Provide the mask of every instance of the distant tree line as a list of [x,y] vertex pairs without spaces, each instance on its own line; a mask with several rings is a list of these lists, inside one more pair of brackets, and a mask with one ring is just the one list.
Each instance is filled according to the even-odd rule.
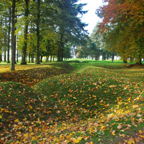
[[98,29],[98,24],[96,24],[96,25],[93,30],[93,31],[90,36],[89,39],[88,37],[86,42],[81,45],[77,47],[76,51],[75,52],[77,57],[80,58],[86,58],[90,57],[95,60],[99,60],[100,58],[100,56],[102,56],[102,60],[107,60],[111,58],[113,62],[114,58],[114,56],[118,55],[117,54],[115,51],[111,51],[106,49],[106,45],[105,40],[102,34],[98,33],[97,35],[96,33]]

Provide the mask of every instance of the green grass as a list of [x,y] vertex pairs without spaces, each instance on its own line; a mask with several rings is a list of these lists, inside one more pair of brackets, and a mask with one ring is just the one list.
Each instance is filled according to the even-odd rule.
[[[131,134],[139,130],[143,127],[142,119],[144,118],[143,114],[144,110],[144,91],[143,87],[144,83],[144,68],[127,68],[128,64],[124,64],[120,61],[115,62],[113,63],[109,61],[84,61],[79,63],[77,59],[69,62],[51,63],[52,68],[63,68],[72,73],[62,74],[44,79],[30,88],[29,86],[20,83],[12,82],[0,82],[0,108],[1,116],[0,120],[2,127],[0,127],[1,136],[3,137],[5,142],[9,142],[11,139],[14,143],[17,140],[25,142],[31,142],[35,143],[40,142],[42,143],[47,140],[51,141],[51,143],[60,143],[65,140],[70,143],[74,142],[79,143],[93,142],[94,143],[105,143],[107,142],[112,143],[123,140],[120,134]],[[40,68],[33,72],[39,73]],[[117,128],[119,124],[123,127],[120,129]],[[130,125],[130,130],[128,130],[126,125]],[[21,135],[20,133],[24,133],[26,135]],[[140,96],[138,100],[135,99]],[[6,137],[11,134],[9,138]],[[31,135],[32,131],[34,134]]]

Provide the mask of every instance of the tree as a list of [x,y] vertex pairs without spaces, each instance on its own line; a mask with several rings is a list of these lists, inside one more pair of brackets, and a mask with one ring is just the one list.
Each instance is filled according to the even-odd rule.
[[86,32],[84,29],[84,28],[86,25],[86,24],[81,22],[80,18],[77,17],[79,13],[80,14],[82,15],[84,14],[88,11],[82,11],[82,7],[86,5],[87,4],[76,4],[77,0],[68,0],[70,1],[64,0],[60,0],[59,2],[55,3],[56,9],[55,19],[58,31],[59,37],[58,44],[59,42],[58,53],[58,61],[63,61],[64,44],[68,41],[73,43],[75,41],[76,44],[80,43],[82,34]]
[[25,20],[24,36],[24,44],[22,50],[22,59],[21,64],[25,65],[26,63],[26,56],[27,44],[28,40],[27,42],[28,32],[28,27],[29,19],[28,21],[29,9],[29,4],[30,0],[25,0],[25,12],[24,16]]
[[11,70],[15,70],[15,10],[16,4],[16,0],[12,0],[12,48],[11,61]]
[[[103,18],[103,22],[101,23],[100,23],[98,32],[101,31],[101,33],[107,32],[107,44],[110,43],[112,47],[115,47],[115,50],[118,52],[125,62],[127,58],[131,57],[131,55],[135,55],[135,56],[137,63],[141,64],[141,60],[144,56],[143,54],[144,52],[142,38],[143,40],[143,34],[142,34],[144,22],[143,24],[143,14],[144,10],[142,4],[141,6],[142,0],[137,1],[135,0],[134,1],[128,0],[105,0],[108,4],[101,7],[97,10],[97,15],[102,18]],[[108,40],[112,39],[111,40],[111,41]]]
[[8,32],[8,44],[7,57],[7,63],[10,63],[9,59],[9,55],[10,45],[10,39],[11,25],[11,6],[9,9],[9,19]]

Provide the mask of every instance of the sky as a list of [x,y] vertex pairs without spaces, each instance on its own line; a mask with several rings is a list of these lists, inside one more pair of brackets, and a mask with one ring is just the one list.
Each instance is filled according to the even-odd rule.
[[86,31],[87,29],[90,34],[91,34],[93,30],[93,29],[97,23],[98,22],[102,20],[98,17],[97,16],[95,13],[96,9],[100,7],[99,6],[103,5],[102,4],[102,0],[79,0],[79,3],[87,3],[87,6],[84,6],[83,10],[88,10],[88,13],[83,15],[82,20],[82,22],[84,22],[88,24],[89,24],[86,28],[85,26]]

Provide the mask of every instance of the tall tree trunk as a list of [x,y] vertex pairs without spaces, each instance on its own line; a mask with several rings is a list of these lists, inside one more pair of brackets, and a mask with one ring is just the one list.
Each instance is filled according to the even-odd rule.
[[17,50],[17,63],[18,61],[18,48]]
[[9,57],[10,43],[10,38],[11,24],[11,8],[9,8],[9,20],[8,33],[8,44],[7,57],[7,63],[10,63]]
[[4,41],[4,62],[6,62],[6,54],[7,42],[7,27],[6,16],[5,19],[5,28]]
[[29,59],[28,63],[30,63],[30,51],[29,54]]
[[[2,52],[1,54],[2,48],[2,38],[0,38],[0,63],[2,60],[1,61],[2,58]],[[2,29],[2,22],[3,18],[2,20],[2,14],[1,16],[1,21],[0,26]],[[2,35],[2,30],[1,33]]]
[[6,62],[6,50],[4,50],[4,62]]
[[142,62],[141,59],[138,59],[137,63],[135,64],[140,64],[141,66]]
[[63,61],[63,35],[61,34],[59,43],[58,52],[58,61]]
[[112,63],[114,60],[114,53],[112,53]]
[[[34,51],[32,51],[31,62],[32,63],[34,63]],[[34,48],[34,45],[33,46]]]
[[15,29],[15,5],[16,1],[14,0],[12,2],[12,48],[11,61],[11,70],[15,70],[15,56],[14,58],[15,54],[15,47],[14,43],[15,37],[14,39]]
[[61,61],[61,43],[59,41],[58,52],[58,61]]
[[29,8],[29,0],[25,0],[26,5],[25,14],[26,15],[24,15],[26,19],[25,22],[24,35],[24,45],[22,49],[22,59],[21,63],[22,65],[26,65],[27,64],[26,59],[26,54],[27,46],[27,42],[28,28],[28,22]]
[[[16,41],[17,37],[15,33],[14,41],[15,53],[14,58],[15,56],[15,65],[16,63]],[[17,22],[17,16],[15,16],[15,25]],[[15,26],[15,30],[16,32],[16,28]]]
[[39,59],[39,38],[40,38],[39,34],[39,30],[40,18],[40,0],[38,0],[37,5],[38,6],[37,13],[38,11],[37,16],[37,41],[36,54],[36,64],[40,64]]
[[54,57],[55,57],[53,54],[53,60],[54,62]]

